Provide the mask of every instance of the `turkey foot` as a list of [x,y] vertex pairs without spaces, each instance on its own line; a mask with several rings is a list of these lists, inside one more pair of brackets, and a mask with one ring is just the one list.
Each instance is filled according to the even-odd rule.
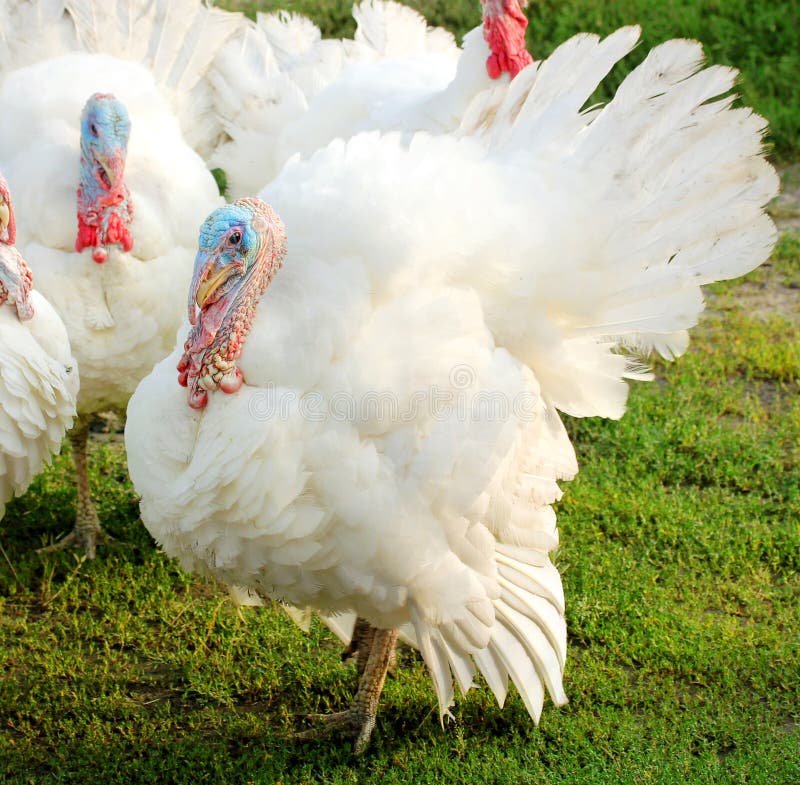
[[309,740],[318,739],[335,732],[339,732],[356,738],[354,749],[356,755],[361,754],[366,748],[376,721],[379,699],[385,680],[388,668],[393,656],[397,639],[397,630],[383,630],[372,627],[362,620],[358,620],[369,630],[362,633],[359,649],[359,660],[363,659],[362,650],[367,649],[366,641],[370,641],[368,654],[364,658],[365,662],[358,689],[352,706],[347,710],[329,715],[311,714],[307,718],[321,723],[320,727],[294,734],[293,738],[297,740]]
[[79,420],[75,428],[70,434],[77,479],[77,506],[75,526],[72,531],[52,545],[39,549],[38,553],[46,553],[74,546],[80,547],[88,559],[95,559],[97,545],[113,542],[113,538],[101,529],[98,516],[91,498],[88,480],[88,440],[89,426],[87,421]]

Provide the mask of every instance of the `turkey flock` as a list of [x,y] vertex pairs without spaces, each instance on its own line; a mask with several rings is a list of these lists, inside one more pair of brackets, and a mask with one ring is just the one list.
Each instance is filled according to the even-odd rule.
[[[546,698],[563,705],[567,636],[564,592],[550,555],[559,543],[554,505],[579,467],[559,414],[620,418],[631,380],[650,380],[647,355],[679,356],[703,307],[702,284],[743,275],[768,259],[777,234],[763,208],[777,193],[778,178],[763,154],[764,119],[732,104],[736,70],[704,64],[699,43],[673,39],[653,49],[604,106],[588,103],[600,82],[639,42],[639,28],[569,38],[546,59],[534,62],[525,49],[525,17],[516,0],[483,0],[482,23],[462,43],[396,2],[365,0],[353,9],[358,28],[352,40],[325,40],[309,20],[285,12],[248,18],[189,0],[0,0],[0,411],[0,516],[11,495],[21,494],[69,434],[75,461],[78,500],[74,530],[47,549],[76,545],[91,559],[106,538],[87,485],[87,444],[93,416],[127,409],[124,443],[142,520],[159,545],[188,571],[212,576],[252,602],[274,597],[301,615],[315,612],[358,652],[358,686],[351,708],[322,718],[301,739],[343,731],[363,751],[375,723],[379,697],[398,636],[420,651],[434,685],[442,719],[480,673],[502,707],[512,681],[535,723]],[[221,197],[211,169],[225,171],[231,204]]]

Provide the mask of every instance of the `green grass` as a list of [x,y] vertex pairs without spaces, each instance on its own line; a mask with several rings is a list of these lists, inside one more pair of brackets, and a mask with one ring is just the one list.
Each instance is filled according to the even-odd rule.
[[455,707],[455,722],[439,728],[432,686],[419,659],[406,651],[397,675],[387,683],[371,748],[362,760],[354,760],[342,740],[300,745],[286,739],[306,712],[341,709],[353,692],[355,672],[339,663],[340,645],[316,624],[306,636],[276,608],[236,611],[216,586],[182,573],[156,549],[137,519],[135,499],[126,479],[122,446],[113,442],[93,445],[91,478],[107,528],[125,544],[103,551],[96,562],[81,562],[70,552],[39,556],[32,549],[69,528],[74,500],[68,454],[7,509],[0,536],[0,777],[3,783],[425,783],[794,783],[800,780],[800,326],[797,313],[761,312],[753,299],[796,284],[800,275],[800,240],[786,235],[769,265],[742,282],[715,286],[711,311],[697,330],[689,353],[674,364],[658,364],[658,383],[636,386],[622,421],[568,420],[582,468],[559,506],[562,544],[557,556],[568,601],[569,646],[566,688],[571,703],[560,710],[546,704],[541,724],[534,728],[515,692],[501,711],[486,689],[473,691]]
[[[670,38],[685,37],[701,40],[710,62],[731,65],[741,70],[740,90],[743,102],[768,118],[776,157],[782,160],[796,160],[800,149],[800,23],[800,7],[797,0],[574,0],[531,0],[527,11],[530,22],[528,33],[529,49],[537,59],[549,55],[557,45],[573,34],[586,31],[607,34],[622,25],[639,23],[643,28],[642,44],[615,69],[596,98],[607,101],[625,74],[641,61],[650,48]],[[317,23],[325,36],[352,36],[355,26],[350,14],[351,0],[218,0],[218,5],[250,12],[287,9],[307,15]],[[443,26],[460,36],[480,23],[479,0],[406,0],[406,4],[418,9],[431,24]]]

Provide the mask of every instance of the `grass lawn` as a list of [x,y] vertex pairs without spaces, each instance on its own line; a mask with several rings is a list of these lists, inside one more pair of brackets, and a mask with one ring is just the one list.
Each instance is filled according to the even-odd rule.
[[[354,667],[339,663],[340,645],[316,623],[306,636],[276,607],[236,610],[216,585],[184,574],[158,551],[139,521],[118,435],[97,433],[92,447],[91,480],[103,522],[120,543],[89,563],[68,552],[38,555],[34,549],[71,529],[75,498],[68,447],[22,498],[12,502],[0,524],[0,783],[236,784],[388,783],[741,783],[791,785],[800,779],[800,237],[787,232],[769,263],[744,281],[716,285],[687,355],[674,364],[657,363],[657,382],[635,386],[622,421],[567,420],[582,468],[558,508],[563,543],[557,555],[567,598],[569,645],[565,687],[571,703],[559,710],[547,703],[540,726],[534,727],[513,689],[502,711],[485,688],[457,701],[454,722],[439,728],[433,688],[418,657],[404,651],[395,677],[388,680],[371,746],[363,759],[355,760],[346,741],[293,744],[286,734],[304,727],[303,713],[343,709],[355,686]],[[796,156],[798,97],[789,93],[783,68],[799,70],[782,17],[796,2],[570,2],[533,4],[539,55],[579,27],[607,31],[623,21],[647,21],[647,45],[672,35],[691,35],[707,41],[712,57],[743,67],[747,97],[774,121],[777,150]],[[328,19],[327,33],[344,33],[345,4],[305,0],[293,6]],[[432,20],[462,31],[473,2],[427,2],[439,15]],[[730,35],[724,20],[740,11],[746,15]],[[775,49],[762,50],[772,29]]]

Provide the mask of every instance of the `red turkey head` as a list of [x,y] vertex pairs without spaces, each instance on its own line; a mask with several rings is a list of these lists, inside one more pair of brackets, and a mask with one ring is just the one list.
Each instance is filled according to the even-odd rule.
[[[533,60],[526,48],[525,35],[528,21],[520,6],[519,0],[482,0],[483,12],[483,35],[491,50],[491,54],[486,63],[488,75],[493,79],[500,77],[502,73],[508,72],[512,79]],[[523,0],[522,6],[527,5],[527,0]]]

